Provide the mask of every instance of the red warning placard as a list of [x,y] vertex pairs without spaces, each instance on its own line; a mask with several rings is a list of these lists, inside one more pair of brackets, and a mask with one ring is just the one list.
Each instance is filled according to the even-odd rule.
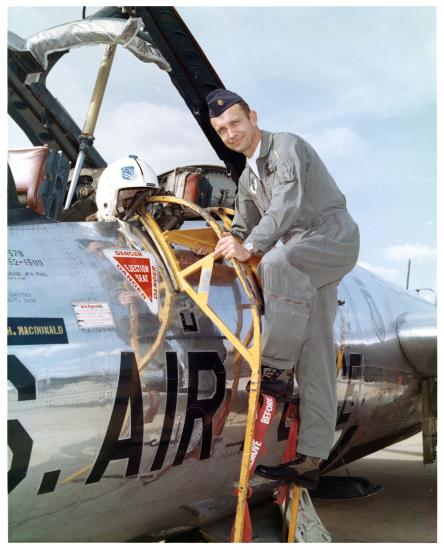
[[116,266],[142,297],[148,305],[150,309],[153,313],[157,314],[158,310],[158,279],[155,258],[147,252],[143,251],[123,250],[116,249],[114,250],[104,250],[106,255]]

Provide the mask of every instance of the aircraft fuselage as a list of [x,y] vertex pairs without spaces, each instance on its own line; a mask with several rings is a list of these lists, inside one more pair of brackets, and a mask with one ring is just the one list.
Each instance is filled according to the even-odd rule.
[[[115,224],[83,223],[55,223],[11,227],[9,236],[8,333],[8,355],[9,537],[11,541],[125,541],[145,533],[158,537],[172,531],[191,528],[234,511],[236,500],[232,485],[238,480],[247,409],[249,368],[219,331],[187,296],[174,291],[162,260],[152,246],[140,265],[150,265],[150,273],[130,258],[134,248]],[[400,348],[395,320],[407,312],[432,312],[434,307],[358,267],[341,282],[335,330],[336,344],[344,346],[344,360],[338,374],[337,441],[322,471],[328,471],[421,430],[421,379]],[[242,287],[226,265],[210,303],[233,332],[245,338],[251,321]],[[286,441],[285,406],[280,404],[267,435],[265,462],[280,462]],[[270,493],[270,483],[265,479],[254,489],[258,497]]]

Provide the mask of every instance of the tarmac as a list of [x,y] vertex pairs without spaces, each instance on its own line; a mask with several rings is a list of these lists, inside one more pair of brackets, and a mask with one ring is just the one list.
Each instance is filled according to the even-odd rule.
[[437,543],[437,463],[424,465],[422,459],[422,432],[412,437],[350,464],[346,467],[334,471],[331,475],[349,475],[364,477],[376,485],[382,485],[383,490],[372,496],[344,501],[340,500],[312,499],[316,510],[321,520],[330,533],[334,542],[348,542]]
[[[330,476],[349,476],[366,478],[374,485],[381,485],[382,489],[371,496],[349,499],[312,498],[316,511],[324,526],[330,533],[333,543],[437,543],[437,463],[424,465],[422,458],[422,432],[410,438],[332,472]],[[279,539],[280,513],[276,505],[266,502],[258,505],[251,510],[254,535],[253,542],[273,542]],[[229,518],[207,528],[194,538],[185,536],[178,540],[194,542],[200,541],[227,542],[233,518]]]

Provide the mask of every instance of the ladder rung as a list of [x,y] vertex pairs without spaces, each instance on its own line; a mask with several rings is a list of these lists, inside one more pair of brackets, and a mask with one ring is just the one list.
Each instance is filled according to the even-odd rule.
[[[259,394],[260,374],[261,340],[259,292],[254,287],[254,275],[248,277],[235,259],[230,260],[249,301],[252,318],[253,334],[251,346],[247,348],[222,320],[207,304],[211,287],[211,278],[213,273],[215,257],[212,253],[217,242],[222,235],[222,229],[213,216],[218,215],[227,231],[231,225],[229,215],[233,215],[235,211],[219,208],[205,210],[193,203],[171,196],[153,196],[146,199],[146,203],[172,203],[181,205],[198,213],[208,224],[213,232],[211,237],[203,230],[176,230],[163,233],[156,221],[149,212],[139,213],[139,219],[147,231],[153,238],[167,262],[175,280],[176,288],[186,292],[227,338],[238,352],[245,358],[251,369],[251,377],[246,428],[239,483],[239,488],[234,531],[234,542],[241,542],[244,528],[244,517],[248,487],[250,458],[254,431],[254,425]],[[196,262],[181,270],[179,261],[171,245],[173,243],[188,247],[192,250],[197,251],[206,246],[211,252]],[[185,278],[200,271],[200,278],[197,293]]]

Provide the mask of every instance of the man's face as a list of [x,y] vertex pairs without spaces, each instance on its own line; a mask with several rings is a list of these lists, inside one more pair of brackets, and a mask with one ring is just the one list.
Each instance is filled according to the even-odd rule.
[[250,111],[249,116],[239,104],[235,104],[222,113],[219,117],[214,117],[210,118],[211,124],[225,145],[230,149],[248,156],[253,154],[257,144],[258,132],[260,132],[257,126],[257,115],[254,111]]

